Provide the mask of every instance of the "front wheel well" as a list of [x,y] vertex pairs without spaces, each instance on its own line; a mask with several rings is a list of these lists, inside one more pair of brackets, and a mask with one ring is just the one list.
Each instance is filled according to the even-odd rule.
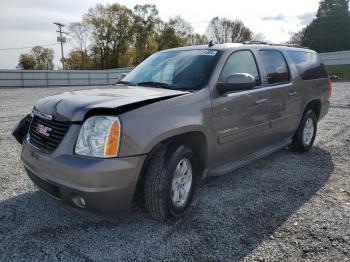
[[199,162],[199,167],[201,171],[203,171],[206,165],[207,159],[207,141],[205,136],[202,132],[198,131],[191,131],[193,132],[189,132],[177,135],[166,139],[155,146],[153,148],[150,153],[148,158],[152,157],[153,153],[162,146],[168,145],[171,144],[184,144],[190,147],[198,158]]
[[[192,131],[194,132],[189,132],[177,135],[166,139],[162,141],[152,148],[151,152],[148,155],[143,165],[139,176],[135,193],[134,197],[139,203],[143,203],[143,187],[146,170],[151,158],[158,150],[164,146],[167,146],[175,144],[185,144],[191,148],[198,159],[199,174],[202,176],[204,170],[206,166],[208,154],[207,149],[207,141],[205,136],[202,132],[198,131]],[[201,177],[198,177],[198,182]]]
[[308,110],[313,110],[315,113],[318,120],[320,115],[321,109],[321,101],[317,99],[311,101],[307,104],[303,113],[303,117]]

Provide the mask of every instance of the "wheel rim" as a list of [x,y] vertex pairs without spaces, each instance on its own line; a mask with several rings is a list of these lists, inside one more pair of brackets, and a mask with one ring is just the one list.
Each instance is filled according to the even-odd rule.
[[303,143],[306,145],[310,145],[311,142],[314,134],[314,127],[313,120],[310,118],[309,117],[305,123],[305,124],[303,132]]
[[172,188],[171,192],[172,196],[172,201],[175,207],[179,208],[184,206],[186,203],[190,193],[192,182],[192,166],[190,160],[186,158],[182,158],[179,162],[176,167],[173,178],[172,183]]

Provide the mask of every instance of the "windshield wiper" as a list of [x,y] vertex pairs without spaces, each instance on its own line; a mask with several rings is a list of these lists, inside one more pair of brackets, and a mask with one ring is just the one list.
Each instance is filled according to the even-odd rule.
[[175,86],[170,85],[166,83],[160,82],[148,81],[144,81],[146,82],[138,82],[137,85],[140,86],[158,87],[167,88],[171,89]]
[[119,81],[115,84],[122,84],[126,85],[135,86],[135,84],[131,82],[127,81],[126,81],[120,80],[122,81]]

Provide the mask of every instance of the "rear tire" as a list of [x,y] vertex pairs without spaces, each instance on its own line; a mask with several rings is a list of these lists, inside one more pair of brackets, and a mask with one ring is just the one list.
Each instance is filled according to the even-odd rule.
[[197,165],[197,159],[192,150],[187,145],[172,145],[171,144],[162,147],[152,156],[146,170],[144,185],[144,189],[145,205],[148,212],[152,217],[158,220],[163,221],[168,219],[172,220],[176,220],[184,216],[190,205],[193,195],[198,170]]
[[294,134],[292,143],[290,147],[295,150],[301,152],[306,152],[310,150],[313,145],[316,136],[317,128],[317,118],[315,112],[311,110],[308,110],[304,115],[300,123],[298,128]]

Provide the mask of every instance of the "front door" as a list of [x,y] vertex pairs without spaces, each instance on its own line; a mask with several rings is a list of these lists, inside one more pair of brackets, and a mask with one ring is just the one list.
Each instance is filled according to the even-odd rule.
[[258,150],[263,148],[267,145],[265,139],[269,131],[269,96],[268,91],[262,88],[260,75],[254,55],[250,50],[240,50],[232,53],[224,66],[218,81],[223,83],[228,76],[238,73],[247,73],[252,75],[256,80],[256,87],[250,90],[233,92],[228,94],[219,95],[214,92],[212,96],[213,128],[215,132],[216,144],[217,148],[214,161],[218,165],[231,161],[240,159]]

